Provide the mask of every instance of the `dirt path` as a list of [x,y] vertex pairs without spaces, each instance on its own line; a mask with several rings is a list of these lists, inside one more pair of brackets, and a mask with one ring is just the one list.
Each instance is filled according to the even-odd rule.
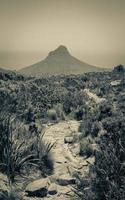
[[67,143],[65,141],[66,138],[70,136],[70,139],[74,137],[71,136],[75,136],[77,138],[79,133],[78,130],[80,123],[80,122],[74,120],[70,121],[65,121],[54,124],[46,125],[45,130],[44,141],[47,142],[56,143],[51,151],[52,157],[54,161],[54,167],[53,174],[48,177],[49,181],[49,186],[52,186],[52,189],[56,190],[56,193],[52,195],[52,194],[48,193],[46,197],[40,198],[30,198],[25,196],[25,200],[48,200],[46,199],[53,200],[67,200],[71,199],[71,195],[73,195],[73,187],[77,184],[78,178],[77,180],[76,175],[79,175],[84,178],[88,173],[89,171],[89,166],[88,161],[92,161],[91,159],[89,160],[79,156],[79,142],[72,143],[71,141]]
[[[85,172],[89,169],[84,165],[88,164],[84,161],[82,157],[76,156],[75,153],[77,153],[79,147],[76,143],[74,147],[73,144],[64,143],[64,139],[66,136],[77,135],[78,135],[79,122],[75,121],[69,121],[67,122],[61,122],[57,124],[51,126],[47,126],[46,128],[45,135],[44,139],[45,141],[56,142],[56,143],[52,151],[52,155],[54,160],[54,172],[52,176],[50,178],[51,182],[56,183],[57,185],[57,191],[58,191],[57,195],[52,197],[52,196],[44,198],[44,199],[48,199],[48,198],[56,200],[60,200],[58,199],[64,200],[69,199],[67,195],[72,194],[72,184],[74,180],[73,175],[76,173],[74,172],[79,173],[80,169],[84,168],[84,172]],[[69,182],[69,184],[66,183]]]
[[92,100],[97,104],[101,103],[101,102],[105,101],[105,98],[101,98],[94,93],[90,92],[90,90],[89,89],[85,89],[84,92],[88,95],[90,99],[94,99]]

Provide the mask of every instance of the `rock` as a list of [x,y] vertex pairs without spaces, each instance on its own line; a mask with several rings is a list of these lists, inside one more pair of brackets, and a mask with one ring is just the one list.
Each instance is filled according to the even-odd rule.
[[72,154],[75,156],[79,155],[80,151],[80,145],[81,144],[78,143],[74,144],[74,145],[71,149]]
[[94,157],[90,157],[86,159],[86,161],[88,164],[93,165],[95,161],[95,157],[93,156]]
[[[62,186],[58,185],[58,191],[60,192],[58,192],[60,196],[61,194],[64,198],[66,200],[65,194],[66,195],[73,193],[72,192],[71,187],[67,186]],[[60,199],[62,200],[62,198]]]
[[83,133],[82,132],[78,132],[76,136],[80,139],[83,137]]
[[48,191],[48,192],[50,195],[54,195],[57,194],[57,185],[53,183],[49,186]]
[[122,80],[114,80],[116,81],[112,81],[111,84],[110,82],[111,86],[115,86],[120,85],[121,81]]
[[74,138],[71,136],[68,137],[68,136],[64,138],[64,143],[69,143],[70,144],[74,142]]
[[70,176],[66,174],[67,175],[63,175],[59,177],[56,181],[58,182],[58,184],[63,186],[75,184],[76,183],[76,179],[71,177]]
[[45,178],[41,179],[34,181],[27,185],[26,189],[25,190],[25,191],[28,195],[29,196],[43,197],[47,196],[48,192],[48,188],[50,184],[50,182],[48,178]]

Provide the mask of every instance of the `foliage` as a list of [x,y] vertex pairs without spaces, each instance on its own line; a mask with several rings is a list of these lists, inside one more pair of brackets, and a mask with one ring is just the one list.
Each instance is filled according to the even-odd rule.
[[44,174],[50,173],[53,169],[53,160],[51,159],[50,152],[54,144],[49,143],[45,145],[43,141],[42,141],[44,133],[40,138],[40,133],[37,128],[36,130],[35,128],[35,135],[32,139],[26,138],[25,139],[21,138],[23,136],[18,136],[17,132],[14,132],[14,126],[12,126],[12,119],[7,117],[6,119],[2,120],[0,124],[1,128],[1,132],[0,151],[1,152],[0,157],[0,170],[5,173],[7,174],[8,178],[10,184],[16,181],[16,176],[18,175],[22,176],[21,175],[25,173],[27,168],[33,166],[40,169]]
[[[78,187],[76,191],[81,195],[77,195],[79,199],[86,199],[84,200],[92,199],[94,196],[94,200],[124,200],[125,198],[125,119],[123,115],[122,116],[120,112],[115,115],[116,116],[105,117],[102,121],[103,128],[105,131],[103,135],[101,135],[99,141],[98,139],[98,144],[99,146],[97,151],[96,149],[95,158],[95,162],[91,169],[90,167],[90,172],[89,176],[90,182],[88,185],[89,189],[87,192],[83,190],[83,187],[78,190]],[[89,195],[93,193],[93,197]],[[82,146],[85,147],[85,145]]]
[[0,145],[1,151],[0,167],[2,171],[6,173],[8,177],[10,183],[13,183],[15,180],[16,175],[20,175],[21,173],[21,172],[27,164],[32,161],[35,155],[29,152],[29,154],[27,155],[25,154],[26,144],[24,141],[19,142],[13,134],[11,123],[11,119],[10,117],[6,119],[2,125],[3,131],[1,137]]
[[55,109],[51,109],[47,111],[47,116],[50,121],[56,121],[57,119],[57,114]]
[[124,66],[120,64],[121,65],[119,65],[115,67],[114,68],[114,72],[118,73],[122,73],[125,72],[125,70]]
[[19,196],[15,190],[10,189],[9,191],[2,191],[4,192],[0,191],[0,200],[23,200],[23,199],[20,195]]
[[53,161],[51,154],[51,151],[53,147],[55,144],[47,143],[43,144],[42,140],[39,144],[38,157],[38,163],[37,163],[39,168],[44,176],[45,176],[52,173],[54,164]]
[[94,153],[92,146],[92,145],[89,140],[89,139],[84,138],[84,140],[83,138],[80,142],[80,154],[81,156],[85,156],[89,157],[93,155]]
[[100,151],[97,153],[96,158],[95,169],[96,175],[94,189],[95,192],[97,197],[96,198],[100,200],[105,199],[117,199],[121,200],[125,199],[125,189],[124,191],[125,185],[125,118],[124,118],[120,116],[116,116],[115,118],[106,118],[108,119],[103,121],[104,127],[108,133],[103,136],[102,137],[100,141]]

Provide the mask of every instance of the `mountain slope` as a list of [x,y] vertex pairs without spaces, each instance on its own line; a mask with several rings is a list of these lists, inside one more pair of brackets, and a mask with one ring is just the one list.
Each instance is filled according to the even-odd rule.
[[21,68],[20,72],[29,75],[40,75],[44,74],[48,75],[65,74],[77,74],[89,72],[94,71],[100,71],[105,70],[88,64],[81,61],[71,55],[70,54],[65,46],[59,46],[57,49],[49,53],[47,57],[44,60],[30,66],[22,69]]

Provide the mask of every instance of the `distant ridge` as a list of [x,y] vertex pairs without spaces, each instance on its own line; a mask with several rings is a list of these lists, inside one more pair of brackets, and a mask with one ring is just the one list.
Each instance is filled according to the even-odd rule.
[[10,69],[2,68],[0,66],[0,73],[13,73],[13,71],[9,70]]
[[37,63],[30,66],[24,68],[19,71],[22,73],[28,75],[36,76],[45,75],[49,75],[68,74],[79,74],[83,73],[90,72],[104,71],[104,69],[90,65],[79,60],[71,55],[68,50],[65,46],[61,45],[55,50],[50,52],[47,57],[43,60]]
[[0,67],[0,80],[4,80],[5,81],[10,80],[21,81],[25,80],[25,76],[24,76],[21,74],[15,71],[3,68]]

